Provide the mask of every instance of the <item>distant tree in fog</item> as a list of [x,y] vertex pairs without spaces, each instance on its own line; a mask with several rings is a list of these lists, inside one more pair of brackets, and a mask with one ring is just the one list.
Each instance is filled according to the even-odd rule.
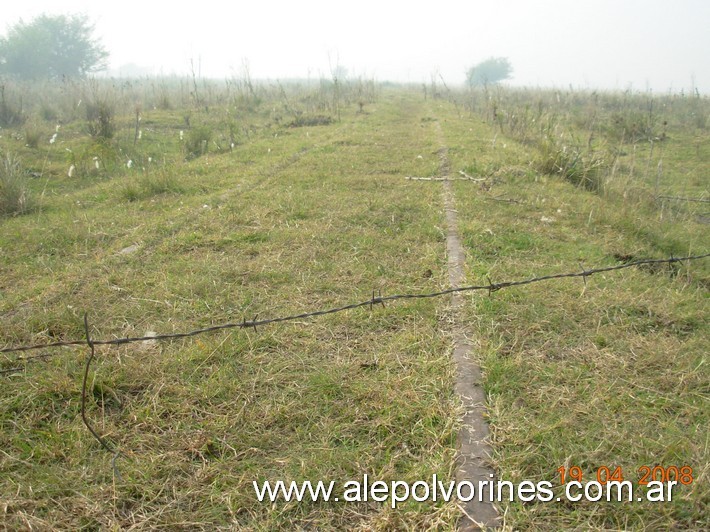
[[466,74],[467,83],[471,86],[476,86],[490,84],[494,84],[509,78],[512,73],[512,67],[509,60],[503,57],[496,58],[492,57],[477,64],[469,69]]
[[68,77],[72,78],[80,77],[105,68],[108,54],[99,41],[92,36],[94,28],[85,15],[59,15],[53,16],[42,14],[27,23],[20,21],[8,29],[7,36],[0,38],[0,74],[11,75],[27,79],[55,78]]

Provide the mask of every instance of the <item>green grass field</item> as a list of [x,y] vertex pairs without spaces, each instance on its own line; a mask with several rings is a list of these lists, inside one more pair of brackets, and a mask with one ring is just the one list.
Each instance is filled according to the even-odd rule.
[[[447,288],[445,225],[441,182],[405,180],[405,176],[438,177],[441,129],[453,175],[462,171],[478,180],[454,183],[461,238],[467,250],[467,283],[482,284],[632,261],[709,252],[708,223],[707,200],[710,159],[707,97],[661,96],[648,114],[648,95],[601,95],[496,89],[491,93],[448,93],[434,100],[416,89],[363,83],[262,85],[253,94],[238,84],[201,83],[197,95],[180,79],[54,87],[16,87],[2,104],[12,110],[23,90],[25,108],[0,130],[4,167],[0,201],[0,347],[83,338],[85,311],[95,339],[187,331],[222,323],[289,315],[367,300],[372,294],[425,293]],[[397,302],[309,319],[170,341],[98,347],[90,377],[87,413],[98,431],[120,450],[116,477],[110,456],[84,427],[80,414],[86,346],[69,347],[0,357],[0,519],[6,529],[455,529],[460,513],[455,502],[359,503],[259,503],[251,482],[361,479],[400,480],[453,479],[460,402],[455,395],[448,297]],[[701,529],[709,522],[708,379],[710,262],[706,259],[670,267],[632,268],[579,280],[564,280],[472,295],[465,311],[474,333],[475,355],[484,372],[495,469],[505,481],[550,480],[561,494],[558,467],[580,466],[589,480],[600,467],[620,468],[634,482],[641,466],[692,466],[694,478],[667,503],[509,503],[500,506],[505,526],[515,529]]]

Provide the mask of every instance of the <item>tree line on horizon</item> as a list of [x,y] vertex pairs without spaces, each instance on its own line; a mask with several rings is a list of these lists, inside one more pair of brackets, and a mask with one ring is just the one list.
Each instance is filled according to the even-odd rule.
[[[21,20],[9,27],[6,36],[0,38],[0,76],[10,76],[28,80],[51,79],[80,78],[106,69],[109,54],[99,39],[94,36],[94,26],[85,14],[57,15],[42,14],[27,22]],[[494,84],[509,78],[512,72],[510,61],[504,57],[491,57],[473,66],[466,71],[466,82],[471,87]]]

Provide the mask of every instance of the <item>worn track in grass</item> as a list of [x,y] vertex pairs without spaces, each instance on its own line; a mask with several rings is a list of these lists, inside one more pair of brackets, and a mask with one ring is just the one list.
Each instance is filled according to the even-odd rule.
[[[479,480],[487,481],[494,478],[495,473],[488,463],[490,448],[487,440],[489,432],[484,416],[485,412],[485,394],[482,384],[482,376],[480,366],[471,358],[472,347],[468,339],[471,333],[462,319],[462,309],[465,295],[456,292],[452,294],[453,332],[453,356],[456,367],[456,392],[461,399],[464,411],[457,439],[458,449],[456,478],[458,482],[468,481],[477,487]],[[444,179],[442,183],[446,222],[446,242],[448,277],[451,287],[458,287],[465,284],[464,266],[465,262],[465,255],[457,227],[457,215],[453,188],[450,181]],[[462,505],[463,516],[460,524],[462,530],[494,527],[499,524],[497,511],[493,504],[475,497]],[[441,177],[447,177],[450,173],[450,165],[440,123],[436,121],[436,130],[438,141],[441,147],[439,151]]]

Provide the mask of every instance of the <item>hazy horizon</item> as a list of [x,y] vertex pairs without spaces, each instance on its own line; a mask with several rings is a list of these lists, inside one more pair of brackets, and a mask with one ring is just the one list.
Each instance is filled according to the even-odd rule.
[[710,1],[681,0],[677,2],[590,0],[577,2],[505,0],[495,3],[442,1],[435,4],[397,1],[387,3],[364,0],[353,6],[317,0],[305,0],[299,3],[266,1],[256,5],[225,5],[207,0],[186,9],[129,0],[111,5],[83,0],[30,0],[4,6],[0,21],[2,35],[21,18],[27,22],[41,13],[56,14],[85,13],[95,25],[95,35],[110,53],[109,74],[184,75],[191,71],[191,61],[197,74],[207,78],[241,77],[246,62],[254,79],[296,79],[328,77],[335,64],[345,67],[351,77],[363,76],[381,81],[420,83],[442,78],[450,85],[462,84],[467,68],[491,56],[508,57],[513,67],[511,86],[556,87],[611,90],[691,91],[710,92],[710,62],[707,23],[710,19]]

